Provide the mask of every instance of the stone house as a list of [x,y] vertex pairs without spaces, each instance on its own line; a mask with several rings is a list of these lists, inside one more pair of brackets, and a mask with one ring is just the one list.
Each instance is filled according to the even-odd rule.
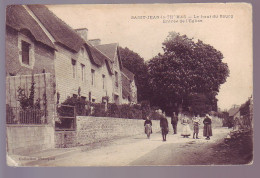
[[6,10],[6,76],[25,75],[32,74],[32,72],[37,73],[42,73],[43,69],[48,73],[54,74],[54,70],[55,46],[51,40],[35,19],[31,16],[29,12],[27,11],[28,7],[19,5],[13,6],[8,6]]
[[[108,97],[110,103],[123,104],[122,76],[126,77],[130,81],[130,88],[136,95],[136,89],[133,75],[125,74],[120,57],[117,43],[107,44],[102,45],[99,40],[87,40],[87,28],[74,30],[55,15],[46,7],[42,5],[9,5],[6,10],[6,76],[9,86],[6,86],[6,94],[11,96],[5,102],[14,108],[18,108],[17,99],[13,99],[11,95],[16,95],[18,84],[30,84],[32,74],[38,77],[36,86],[39,96],[44,94],[48,100],[47,107],[47,111],[55,111],[55,103],[61,103],[68,97],[79,95],[84,99],[97,103],[104,102],[103,99]],[[8,152],[17,154],[31,151],[47,149],[55,147],[55,142],[62,136],[63,141],[66,135],[75,134],[73,130],[62,132],[55,132],[54,112],[48,112],[48,121],[40,124],[38,123],[21,124],[20,122],[16,123],[7,123],[7,148]],[[20,118],[21,112],[17,109],[15,117]],[[39,85],[45,85],[43,91]],[[9,89],[13,89],[13,94],[10,94]],[[136,101],[134,97],[130,101]],[[11,99],[17,102],[9,102]],[[28,92],[29,87],[25,86]]]
[[236,130],[237,130],[240,123],[239,124],[240,118],[240,106],[236,105],[235,105],[230,109],[228,110],[229,116],[229,120],[232,121],[232,125],[235,131]]
[[54,75],[56,83],[55,89],[59,96],[59,104],[69,96],[76,96],[80,92],[81,97],[90,101],[100,103],[105,96],[108,96],[110,103],[122,104],[122,92],[121,73],[122,65],[118,51],[118,43],[102,45],[99,44],[95,45],[92,41],[87,39],[87,28],[74,30],[56,16],[43,5],[12,5],[7,8],[6,35],[6,76],[20,75],[46,72]]

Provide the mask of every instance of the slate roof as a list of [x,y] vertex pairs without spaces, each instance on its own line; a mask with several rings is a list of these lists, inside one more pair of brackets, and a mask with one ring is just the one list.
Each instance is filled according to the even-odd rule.
[[113,43],[109,44],[106,44],[94,46],[99,50],[105,55],[112,61],[114,61],[115,58],[117,54],[117,51],[118,43]]
[[78,52],[80,49],[85,43],[85,42],[76,31],[60,19],[46,7],[43,5],[27,5],[30,9],[44,26],[47,30],[53,37],[56,41],[56,42],[60,43],[76,52]]
[[28,30],[35,39],[35,40],[44,44],[54,49],[55,48],[53,43],[52,42],[45,33],[40,26],[31,16],[27,11],[22,5],[8,5],[6,9],[6,25],[13,28],[18,31]]
[[131,91],[130,82],[131,82],[126,76],[122,75],[121,74],[122,86],[122,94],[123,98],[129,98],[127,97],[131,96]]
[[105,62],[108,67],[109,72],[112,73],[111,63],[105,61],[110,60],[100,52],[92,45],[84,40],[78,33],[54,14],[46,7],[42,5],[28,5],[28,6],[35,15],[49,32],[54,38],[56,41],[62,44],[76,52],[78,52],[84,44],[87,48],[90,55],[91,61],[98,66],[102,66]]
[[[100,66],[106,63],[109,72],[113,75],[112,60],[111,62],[112,57],[111,54],[113,53],[117,54],[117,44],[115,43],[107,45],[101,45],[102,52],[97,48],[86,41],[73,29],[68,25],[60,19],[46,7],[43,5],[26,5],[33,13],[46,29],[50,33],[57,43],[59,43],[77,53],[83,45],[85,46],[88,51],[90,55],[91,62],[98,66]],[[35,39],[55,49],[55,46],[36,21],[32,17],[22,5],[11,5],[7,7],[7,11],[6,24],[19,31],[25,29],[29,30]]]
[[87,47],[88,51],[90,55],[90,58],[92,62],[99,66],[101,66],[105,63],[106,63],[108,70],[110,74],[113,74],[112,64],[110,60],[93,46],[90,44],[88,44]]
[[236,107],[234,108],[229,109],[228,114],[229,112],[229,116],[234,116],[238,111],[239,113],[240,107]]
[[136,76],[130,71],[126,68],[124,67],[122,67],[122,72],[132,81],[134,80],[134,76]]

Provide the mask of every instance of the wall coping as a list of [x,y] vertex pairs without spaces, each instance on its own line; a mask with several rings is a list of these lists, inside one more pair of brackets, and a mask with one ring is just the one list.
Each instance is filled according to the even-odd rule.
[[52,127],[52,126],[48,124],[40,125],[36,125],[22,124],[6,124],[7,127]]
[[100,118],[105,119],[103,118],[108,119],[119,119],[132,120],[136,120],[145,121],[142,119],[135,119],[123,118],[109,117],[102,117],[88,116],[76,116],[77,120],[79,118],[93,118],[94,119],[95,118],[102,119]]

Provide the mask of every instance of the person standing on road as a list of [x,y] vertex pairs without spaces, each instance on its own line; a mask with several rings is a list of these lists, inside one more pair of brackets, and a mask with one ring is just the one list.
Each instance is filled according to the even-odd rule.
[[195,117],[193,120],[193,131],[194,129],[193,134],[193,139],[195,139],[195,135],[196,135],[196,139],[200,139],[198,138],[199,128],[200,122],[199,124],[200,121],[198,117]]
[[188,120],[190,119],[185,116],[187,115],[184,115],[184,119],[183,117],[182,122],[183,128],[181,136],[185,137],[183,138],[188,138],[191,134],[191,130],[189,126],[190,121]]
[[178,117],[175,113],[174,111],[173,114],[171,118],[171,122],[173,129],[173,134],[177,134],[177,129]]
[[[152,122],[149,117],[147,117],[144,123],[144,127],[145,126],[148,124],[150,124],[151,128],[151,134],[152,132]],[[145,134],[147,134],[147,130],[145,128]]]
[[165,114],[161,115],[160,120],[160,125],[162,133],[163,141],[166,141],[166,135],[167,135],[169,130],[168,127],[168,119],[167,121],[166,117]]
[[206,137],[207,140],[210,140],[210,136],[212,136],[212,130],[211,123],[212,123],[210,118],[208,114],[206,114],[206,116],[203,122],[204,126],[203,132],[203,136]]

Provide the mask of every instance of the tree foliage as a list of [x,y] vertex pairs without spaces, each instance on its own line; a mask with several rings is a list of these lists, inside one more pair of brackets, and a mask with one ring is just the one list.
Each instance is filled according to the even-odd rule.
[[119,47],[120,55],[123,65],[126,68],[130,71],[135,74],[135,80],[137,87],[137,97],[138,101],[148,100],[150,95],[149,83],[148,82],[148,68],[143,58],[138,54],[131,50],[126,47],[126,48]]
[[25,90],[26,89],[24,89],[19,86],[17,91],[18,93],[18,100],[20,104],[20,107],[24,110],[31,108],[32,109],[40,109],[40,98],[37,99],[35,103],[34,101],[35,95],[35,86],[34,75],[32,75],[32,79],[31,86],[29,90],[30,90],[30,92],[29,96],[26,95]]
[[194,98],[194,96],[199,96],[199,98],[204,100],[205,105],[209,105],[205,111],[211,109],[216,110],[217,108],[216,101],[217,103],[216,95],[218,94],[220,85],[224,83],[229,74],[229,70],[227,64],[222,62],[223,57],[222,53],[210,45],[206,44],[199,40],[197,42],[193,39],[175,32],[170,32],[163,45],[164,54],[159,54],[148,62],[148,70],[150,77],[150,83],[153,93],[152,103],[157,104],[166,110],[169,108],[175,108],[175,111],[180,106],[187,110],[191,108],[191,106],[195,106],[193,102],[197,102]]

